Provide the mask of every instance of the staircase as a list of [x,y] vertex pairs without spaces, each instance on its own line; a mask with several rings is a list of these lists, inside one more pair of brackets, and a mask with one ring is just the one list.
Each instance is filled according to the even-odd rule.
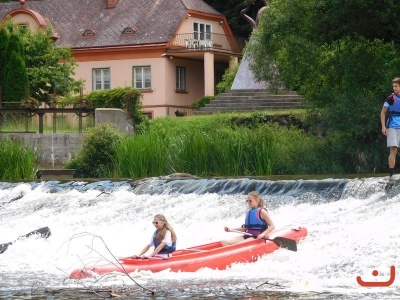
[[267,90],[261,89],[255,89],[253,90],[249,89],[247,90],[230,90],[217,96],[217,97],[204,107],[200,108],[193,113],[196,115],[201,115],[217,113],[238,112],[246,112],[268,110],[291,109],[300,109],[304,107],[304,103],[302,98],[294,92],[288,91],[281,91],[276,94],[271,93]]

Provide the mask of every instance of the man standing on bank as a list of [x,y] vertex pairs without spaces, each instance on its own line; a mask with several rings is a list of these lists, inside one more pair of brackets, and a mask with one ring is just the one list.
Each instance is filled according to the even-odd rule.
[[387,147],[390,148],[390,153],[388,158],[389,172],[390,179],[393,179],[394,169],[396,161],[397,150],[400,144],[400,77],[397,77],[392,80],[393,92],[390,96],[387,97],[383,105],[380,116],[381,122],[381,129],[383,134],[387,136]]

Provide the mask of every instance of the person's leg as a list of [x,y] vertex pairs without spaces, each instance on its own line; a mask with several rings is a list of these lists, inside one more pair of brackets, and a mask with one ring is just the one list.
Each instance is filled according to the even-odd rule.
[[397,147],[393,146],[394,147],[390,147],[390,152],[388,160],[389,167],[390,169],[395,167],[395,164],[397,152]]
[[238,237],[234,237],[230,239],[224,240],[221,241],[222,246],[224,246],[236,244],[241,242],[244,241],[244,237],[242,236],[236,236]]
[[387,147],[389,147],[390,151],[388,159],[389,171],[389,175],[391,178],[394,173],[394,170],[396,159],[398,143],[397,133],[396,129],[390,128],[388,129],[387,138]]

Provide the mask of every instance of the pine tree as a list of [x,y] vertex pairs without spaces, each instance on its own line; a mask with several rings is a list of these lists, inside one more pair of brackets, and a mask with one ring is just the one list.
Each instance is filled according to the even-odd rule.
[[4,27],[1,27],[0,30],[0,107],[1,109],[1,104],[3,97],[2,98],[3,92],[3,84],[5,75],[6,57],[7,43],[8,45],[9,36],[7,32]]
[[[6,72],[4,83],[4,100],[8,102],[21,102],[25,100],[29,97],[28,91],[29,85],[28,81],[27,72],[24,61],[20,54],[16,51],[12,51],[10,59],[6,65],[5,74]],[[20,105],[12,105],[12,107],[20,107]]]

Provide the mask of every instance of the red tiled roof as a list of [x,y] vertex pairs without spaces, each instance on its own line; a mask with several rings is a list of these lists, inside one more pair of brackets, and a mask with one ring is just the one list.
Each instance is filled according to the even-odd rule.
[[[166,43],[177,30],[179,25],[187,10],[193,10],[208,14],[222,15],[202,0],[119,0],[114,8],[107,8],[107,0],[27,0],[24,8],[36,11],[44,18],[50,21],[59,36],[57,43],[63,46],[75,48],[119,46]],[[11,2],[9,3],[0,3],[0,21],[12,10],[21,8],[20,2]],[[95,38],[85,38],[81,35],[87,30],[93,30],[96,34]],[[134,28],[136,33],[128,35],[120,35],[126,27]]]

